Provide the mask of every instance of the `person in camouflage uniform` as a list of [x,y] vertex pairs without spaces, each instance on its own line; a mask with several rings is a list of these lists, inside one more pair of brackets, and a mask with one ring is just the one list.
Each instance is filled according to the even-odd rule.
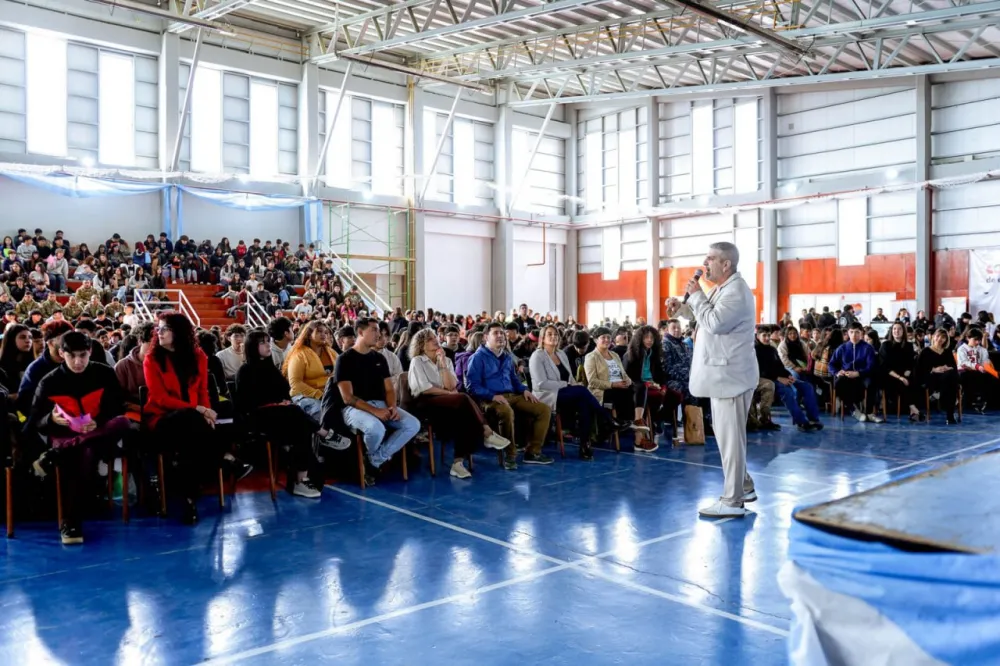
[[80,317],[83,311],[75,294],[70,296],[68,301],[62,308],[63,316],[68,320],[73,321]]
[[21,301],[15,306],[14,311],[19,322],[23,322],[26,321],[31,311],[37,309],[39,304],[34,299],[30,291],[26,291]]
[[62,306],[58,303],[56,292],[49,292],[48,297],[45,301],[40,304],[38,308],[45,319],[51,317],[54,312],[62,310]]
[[121,303],[118,297],[113,297],[111,303],[104,307],[105,311],[109,318],[114,319],[118,316],[117,315],[124,312],[124,307]]
[[98,295],[98,291],[93,286],[90,282],[85,282],[76,290],[76,297],[79,303],[89,303],[93,297]]

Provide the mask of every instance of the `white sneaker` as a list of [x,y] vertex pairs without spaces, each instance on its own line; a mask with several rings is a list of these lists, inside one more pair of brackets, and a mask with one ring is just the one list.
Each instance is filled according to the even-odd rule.
[[752,502],[757,501],[758,497],[755,491],[751,491],[744,494],[742,498],[742,502]]
[[472,477],[472,475],[466,468],[461,460],[456,460],[453,464],[450,471],[451,476],[461,479],[468,479]]
[[875,414],[867,414],[867,420],[874,423],[883,423],[885,419]]
[[321,445],[339,451],[347,450],[351,445],[351,440],[330,430],[326,438],[320,437],[318,440]]
[[317,489],[303,482],[296,482],[292,490],[292,494],[301,497],[312,499],[321,498],[321,492]]
[[742,507],[733,507],[726,505],[720,500],[711,505],[699,508],[698,512],[701,517],[743,517],[748,513],[746,509]]
[[648,433],[651,431],[647,426],[633,422],[629,426],[632,430],[636,431],[640,431]]
[[853,413],[854,418],[861,422],[865,422],[867,419],[866,415],[856,408]]
[[492,432],[489,436],[485,438],[484,443],[486,447],[498,450],[502,450],[506,448],[510,445],[510,440],[507,439],[499,435],[495,432]]

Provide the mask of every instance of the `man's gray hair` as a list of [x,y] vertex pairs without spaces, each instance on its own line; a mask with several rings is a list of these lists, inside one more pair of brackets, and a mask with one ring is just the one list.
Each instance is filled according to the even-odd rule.
[[726,242],[717,242],[710,245],[710,249],[717,250],[721,253],[724,260],[730,261],[733,270],[735,271],[739,262],[739,252],[737,246],[732,243]]

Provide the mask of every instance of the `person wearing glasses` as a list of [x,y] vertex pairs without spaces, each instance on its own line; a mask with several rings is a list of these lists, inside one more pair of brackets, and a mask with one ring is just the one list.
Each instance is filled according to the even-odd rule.
[[202,468],[220,466],[238,480],[250,473],[252,466],[237,459],[223,449],[223,441],[214,433],[218,414],[212,409],[209,396],[208,359],[196,343],[193,325],[185,315],[170,312],[161,315],[152,347],[143,362],[144,377],[149,394],[143,414],[162,451],[172,453],[176,464],[176,472],[184,501],[181,517],[184,523],[192,524],[198,521],[196,502],[199,493],[199,473]]

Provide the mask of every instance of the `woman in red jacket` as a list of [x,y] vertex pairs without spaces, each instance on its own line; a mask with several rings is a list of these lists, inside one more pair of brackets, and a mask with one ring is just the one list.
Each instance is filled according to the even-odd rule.
[[143,360],[143,371],[149,395],[145,408],[145,416],[163,451],[174,452],[177,463],[177,474],[185,501],[182,515],[183,521],[190,524],[197,521],[196,499],[199,491],[199,467],[219,464],[238,479],[245,477],[253,468],[224,452],[214,431],[217,413],[210,407],[208,359],[195,342],[193,326],[186,316],[178,313],[161,314],[151,350]]

